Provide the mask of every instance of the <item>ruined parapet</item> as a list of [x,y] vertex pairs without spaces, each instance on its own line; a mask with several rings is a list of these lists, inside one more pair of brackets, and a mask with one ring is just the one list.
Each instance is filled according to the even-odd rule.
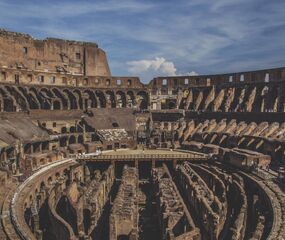
[[124,236],[134,240],[138,239],[138,201],[137,197],[138,185],[138,172],[137,168],[125,166],[123,172],[122,180],[119,189],[118,193],[113,205],[109,219],[110,219],[110,225],[109,240],[116,240],[120,237]]
[[157,207],[159,218],[159,223],[161,231],[161,239],[165,240],[186,239],[193,240],[197,240],[201,238],[199,229],[195,225],[191,216],[188,211],[188,210],[181,197],[177,188],[172,180],[171,176],[165,164],[163,167],[157,168],[152,169],[152,181],[154,186],[154,190],[156,194]]

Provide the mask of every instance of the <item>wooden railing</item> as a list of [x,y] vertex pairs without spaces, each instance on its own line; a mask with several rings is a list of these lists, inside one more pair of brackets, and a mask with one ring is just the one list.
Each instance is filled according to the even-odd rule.
[[110,154],[104,154],[96,156],[97,155],[78,155],[75,160],[82,161],[110,161],[114,160],[119,161],[123,161],[144,160],[194,160],[208,160],[207,155],[196,154],[192,153],[178,154],[146,154],[143,153],[139,154],[120,154],[116,155]]

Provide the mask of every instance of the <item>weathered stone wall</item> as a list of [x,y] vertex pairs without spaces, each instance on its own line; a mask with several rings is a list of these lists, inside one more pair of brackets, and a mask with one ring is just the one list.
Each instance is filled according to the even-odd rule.
[[25,69],[35,71],[46,71],[68,73],[89,76],[110,76],[110,72],[105,52],[95,43],[82,42],[48,38],[44,40],[37,40],[28,35],[0,30],[0,66],[10,68],[19,69],[17,70]]

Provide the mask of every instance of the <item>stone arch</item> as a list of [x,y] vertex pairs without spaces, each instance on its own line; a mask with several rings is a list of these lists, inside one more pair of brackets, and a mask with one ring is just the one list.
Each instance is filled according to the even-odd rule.
[[47,183],[50,187],[52,184],[53,180],[53,176],[49,176],[47,180]]
[[2,96],[2,100],[3,106],[2,104],[3,111],[8,112],[15,112],[17,108],[17,106],[14,99],[12,98],[10,94],[8,94],[1,86],[0,88],[0,95]]
[[70,109],[70,105],[67,97],[57,88],[53,88],[52,91],[54,94],[61,102],[62,109]]
[[53,110],[61,110],[61,102],[58,100],[54,100],[53,103]]
[[24,148],[24,152],[25,154],[29,154],[33,153],[32,146],[32,144],[30,143],[26,143],[28,144],[25,144]]
[[62,127],[61,130],[62,135],[63,134],[67,133],[67,127]]
[[11,86],[5,86],[4,88],[13,99],[15,103],[16,103],[21,110],[26,110],[28,109],[28,105],[27,101],[24,96],[17,91],[15,87]]
[[6,149],[7,159],[10,159],[15,157],[15,148],[13,147],[9,147]]
[[84,142],[84,140],[83,135],[79,135],[78,138],[78,143],[79,143],[83,144]]
[[72,91],[74,92],[73,93],[77,100],[78,106],[79,109],[83,109],[84,107],[83,103],[82,94],[80,90],[76,89]]
[[35,224],[34,220],[31,207],[26,207],[24,211],[24,218],[27,225],[28,225],[32,232],[34,232],[34,226],[35,228],[34,222]]
[[30,109],[38,109],[40,108],[40,104],[38,100],[37,100],[33,94],[31,94],[27,88],[24,88],[19,86],[18,88],[20,92],[24,95],[28,103]]
[[126,96],[125,92],[121,91],[117,91],[116,93],[116,97],[117,107],[126,107],[127,103]]
[[67,141],[68,141],[66,136],[62,137],[61,137],[59,141],[60,147],[66,147],[67,145]]
[[88,94],[90,102],[90,104],[88,104],[86,101],[85,105],[87,109],[89,105],[92,109],[93,108],[97,108],[97,101],[96,97],[95,92],[88,89],[84,90],[84,93],[87,94]]
[[71,144],[75,144],[76,142],[76,137],[73,135],[72,134],[69,138],[69,142],[68,140],[69,146]]
[[44,109],[50,109],[50,104],[48,103],[46,98],[43,98],[45,97],[41,94],[39,92],[35,87],[31,87],[30,89],[30,93],[31,92],[35,95],[39,102],[41,107],[39,108]]
[[45,87],[43,87],[39,89],[39,93],[44,94],[49,98],[54,98],[54,96],[53,92],[49,89]]
[[106,94],[107,107],[116,108],[116,102],[115,95],[113,91],[108,90],[105,92]]
[[78,104],[77,99],[73,93],[68,89],[64,89],[63,91],[67,96],[69,100],[70,104],[70,109],[78,109]]
[[148,109],[148,95],[146,91],[140,91],[137,93],[137,97],[138,107],[141,111],[142,110]]
[[75,126],[71,126],[69,130],[70,133],[75,133],[76,131],[76,130]]
[[29,108],[29,104],[27,100],[23,94],[22,93],[17,87],[11,86],[6,86],[7,91],[9,91],[11,95],[13,95],[14,96],[17,103],[18,103],[22,110],[27,110]]
[[126,99],[128,107],[132,107],[136,105],[135,96],[134,92],[132,91],[127,91],[126,98],[128,99]]
[[103,92],[98,90],[96,90],[96,93],[95,91],[97,98],[98,96],[98,101],[99,105],[97,105],[101,108],[105,108],[106,106],[106,98]]
[[175,101],[169,101],[168,105],[168,109],[175,109],[176,108],[176,104]]

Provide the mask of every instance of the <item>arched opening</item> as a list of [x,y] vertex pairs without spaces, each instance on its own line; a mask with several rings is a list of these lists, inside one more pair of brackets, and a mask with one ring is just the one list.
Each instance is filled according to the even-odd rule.
[[81,135],[79,135],[78,138],[78,143],[79,143],[83,144],[84,142],[83,136]]
[[92,141],[95,142],[96,141],[100,141],[100,137],[97,135],[99,134],[93,133],[91,137],[92,137]]
[[6,91],[12,96],[13,96],[16,102],[21,109],[22,110],[27,110],[28,108],[27,102],[25,98],[20,94],[16,88],[8,86],[5,86],[5,91]]
[[26,208],[24,212],[24,218],[26,223],[30,228],[33,233],[34,231],[34,219],[33,217],[31,208],[29,207],[30,208]]
[[138,104],[138,108],[141,110],[149,109],[148,108],[148,95],[145,91],[141,91],[137,93]]
[[60,147],[66,147],[67,145],[67,137],[64,137],[60,138]]
[[3,104],[4,106],[4,111],[7,112],[14,112],[16,111],[16,107],[15,107],[12,99],[8,98],[4,98]]
[[27,154],[31,154],[32,152],[32,145],[29,143],[27,143],[24,147],[24,153]]
[[61,129],[61,133],[64,133],[62,134],[67,133],[67,128],[66,127],[62,127]]
[[42,101],[42,108],[45,109],[50,110],[51,108],[52,100],[54,97],[54,96],[51,91],[45,88],[41,88],[39,92],[39,96],[41,97]]
[[128,235],[119,235],[117,239],[120,240],[129,240],[130,239]]
[[57,98],[61,100],[61,105],[62,109],[68,109],[69,105],[68,107],[68,101],[64,94],[58,89],[57,88],[53,88],[52,91]]
[[113,91],[106,91],[106,95],[107,107],[116,108],[116,104],[115,95]]
[[47,141],[43,142],[42,143],[42,150],[48,150],[49,148],[49,142]]
[[28,92],[27,88],[18,87],[19,91],[25,96],[27,102],[28,102],[30,110],[31,109],[39,109],[40,107],[39,103],[37,101],[34,97],[33,95]]
[[[97,108],[97,100],[94,92],[90,90],[86,90],[83,92],[89,95],[90,103],[90,107],[93,108]],[[84,105],[87,107],[87,104]]]
[[76,143],[76,139],[75,136],[70,136],[69,141],[69,145],[72,144]]
[[71,126],[70,129],[70,133],[75,133],[76,131],[76,130],[75,126]]
[[120,91],[119,90],[116,94],[117,107],[121,108],[122,107],[126,107],[126,94],[124,92]]
[[171,100],[168,104],[168,109],[175,109],[176,107],[176,103],[172,101]]
[[128,107],[132,108],[132,107],[136,105],[135,100],[135,96],[133,92],[132,91],[128,91],[126,97],[127,98],[126,101],[128,103],[126,103]]
[[76,96],[77,101],[79,108],[79,109],[83,109],[83,104],[81,92],[77,89],[73,91],[74,95],[75,96]]
[[53,109],[56,110],[60,110],[61,109],[61,105],[59,101],[55,100],[53,103]]
[[64,89],[63,91],[67,96],[69,100],[70,105],[70,109],[78,109],[78,105],[77,100],[73,93],[67,89]]
[[97,102],[99,103],[98,107],[103,108],[107,107],[106,106],[106,99],[104,93],[100,91],[96,91],[96,96],[97,96],[99,101]]
[[118,128],[119,126],[120,125],[116,122],[113,122],[112,125],[114,128]]

